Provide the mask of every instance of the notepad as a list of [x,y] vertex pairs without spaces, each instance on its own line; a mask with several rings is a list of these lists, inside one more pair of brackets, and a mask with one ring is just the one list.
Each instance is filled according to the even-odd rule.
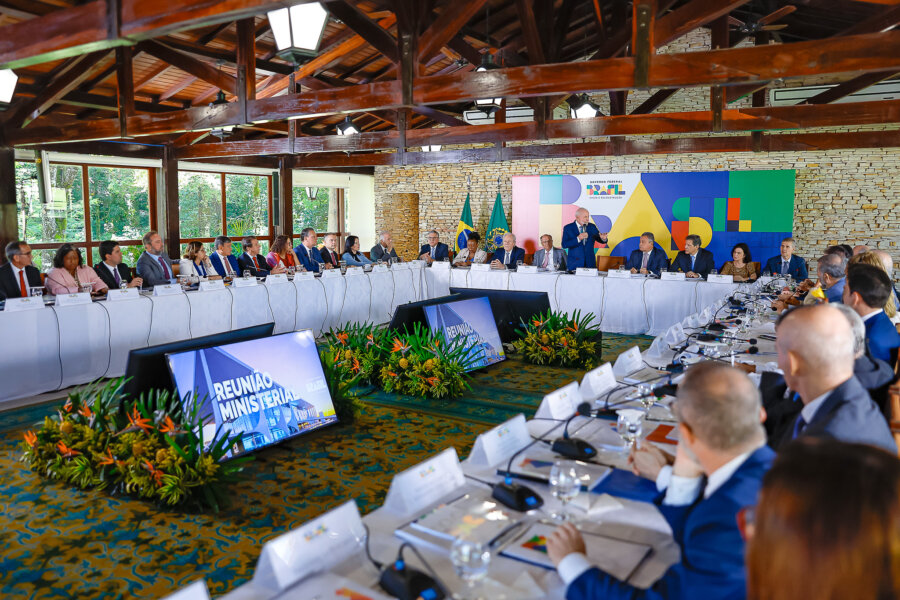
[[400,538],[415,537],[417,532],[449,541],[462,537],[470,541],[488,545],[501,537],[520,522],[508,512],[500,507],[496,501],[465,495],[451,502],[440,505],[411,522],[398,533]]

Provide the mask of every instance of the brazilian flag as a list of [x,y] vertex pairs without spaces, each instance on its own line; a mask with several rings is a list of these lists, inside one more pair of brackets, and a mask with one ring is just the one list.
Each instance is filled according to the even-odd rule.
[[487,252],[494,252],[497,248],[502,247],[504,234],[509,233],[509,226],[502,204],[501,195],[498,191],[492,211],[487,231],[485,248]]
[[455,250],[457,253],[466,248],[469,235],[474,231],[473,221],[470,206],[470,198],[468,194],[460,217],[456,235],[456,245]]

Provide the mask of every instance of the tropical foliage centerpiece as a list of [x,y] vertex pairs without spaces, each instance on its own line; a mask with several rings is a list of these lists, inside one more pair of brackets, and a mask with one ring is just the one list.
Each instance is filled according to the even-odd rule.
[[521,321],[520,328],[515,331],[522,338],[513,342],[513,347],[529,363],[540,365],[593,369],[600,360],[598,351],[601,343],[601,333],[598,325],[593,324],[595,316],[591,313],[583,315],[577,309],[571,316],[567,313],[552,311],[532,317],[530,322]]
[[231,447],[232,440],[224,436],[205,449],[199,414],[200,402],[190,402],[191,408],[186,411],[178,398],[167,391],[156,391],[131,401],[122,391],[124,379],[119,378],[102,385],[91,385],[71,393],[55,416],[47,416],[41,426],[24,434],[23,459],[35,473],[52,480],[60,480],[83,489],[91,488],[104,489],[115,495],[126,494],[171,506],[218,510],[228,503],[227,487],[238,480],[244,464],[251,457],[243,457],[221,462]]

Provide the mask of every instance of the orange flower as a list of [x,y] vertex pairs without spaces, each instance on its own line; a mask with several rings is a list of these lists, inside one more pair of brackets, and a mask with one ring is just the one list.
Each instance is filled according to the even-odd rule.
[[361,367],[359,361],[354,356],[353,360],[352,371],[355,372],[359,372]]
[[532,323],[534,326],[539,328],[543,326],[543,322],[540,320],[533,320]]
[[578,323],[573,321],[571,326],[566,328],[567,331],[572,331],[570,332],[577,333],[578,331]]
[[394,338],[394,343],[392,349],[392,353],[401,352],[405,353],[409,348],[409,346],[402,342],[401,342],[399,338]]
[[426,379],[424,380],[431,385],[432,387],[436,387],[439,382],[440,382],[438,378],[433,376]]
[[69,448],[60,440],[57,444],[57,448],[61,455],[65,458],[70,458],[77,455],[81,454],[80,452]]
[[65,409],[66,413],[71,413],[72,409],[73,411],[73,406],[70,398],[68,398],[63,408]]
[[337,339],[341,344],[342,345],[346,345],[349,337],[347,333],[345,332],[340,332],[335,335]]
[[107,454],[98,463],[99,466],[103,466],[110,465],[114,464],[116,462],[109,448],[107,448]]
[[86,418],[90,418],[93,414],[89,407],[85,405],[78,411],[79,413],[80,414]]
[[389,370],[388,375],[395,378],[397,377],[397,374],[391,371],[390,372]]
[[132,414],[128,415],[127,414],[130,426],[144,431],[149,433],[153,428],[150,423],[150,419],[142,418],[136,406],[134,406],[133,409]]
[[568,346],[568,342],[567,342],[566,338],[562,338],[561,342],[563,346]]
[[37,439],[36,435],[33,431],[29,430],[24,433],[24,437],[25,441],[30,447],[34,448],[37,443]]
[[160,433],[176,432],[176,427],[170,417],[167,415],[163,424],[160,428]]
[[158,487],[162,487],[162,478],[164,473],[160,470],[156,469],[149,461],[145,460],[144,463],[145,468],[149,471],[152,479],[154,480]]
[[336,353],[333,361],[334,363],[338,363],[340,359],[340,354],[338,353]]
[[545,352],[550,352],[550,348],[547,346],[541,346],[541,350]]

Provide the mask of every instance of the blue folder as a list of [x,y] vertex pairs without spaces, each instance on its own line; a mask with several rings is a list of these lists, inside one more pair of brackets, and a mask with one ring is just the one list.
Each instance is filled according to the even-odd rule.
[[605,493],[614,496],[645,502],[653,502],[659,494],[655,482],[649,480],[622,469],[612,469],[614,470],[590,491],[600,494]]

